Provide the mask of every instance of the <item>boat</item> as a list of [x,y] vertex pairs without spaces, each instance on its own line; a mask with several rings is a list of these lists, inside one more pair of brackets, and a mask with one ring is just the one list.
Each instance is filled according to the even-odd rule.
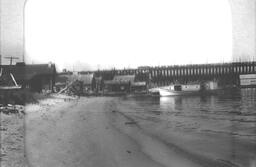
[[200,93],[201,89],[201,85],[199,84],[174,84],[176,85],[165,86],[167,87],[162,87],[158,88],[159,94],[161,96],[168,96],[185,95],[190,95]]

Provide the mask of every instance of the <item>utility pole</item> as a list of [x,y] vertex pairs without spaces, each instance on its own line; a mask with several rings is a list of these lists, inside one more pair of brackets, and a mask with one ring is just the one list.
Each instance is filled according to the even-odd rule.
[[10,64],[11,66],[14,59],[19,59],[19,57],[8,56],[10,57],[5,57],[6,59],[10,59]]

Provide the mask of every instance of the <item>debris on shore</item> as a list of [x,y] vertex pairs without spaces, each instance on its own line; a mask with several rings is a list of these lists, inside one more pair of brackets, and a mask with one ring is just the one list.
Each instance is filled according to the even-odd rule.
[[25,114],[24,110],[24,106],[22,105],[15,105],[9,104],[6,106],[2,106],[0,103],[0,112],[8,115],[11,114]]
[[57,93],[60,94],[65,94],[71,96],[75,96],[73,95],[80,96],[83,94],[83,83],[81,81],[75,80],[77,81],[74,81],[70,83],[64,88]]
[[6,167],[13,166],[27,167],[28,165],[25,153],[25,123],[24,125],[25,119],[25,105],[28,104],[38,103],[40,100],[45,99],[50,97],[52,95],[48,95],[41,93],[30,92],[29,90],[24,89],[22,90],[8,91],[0,92],[0,116],[1,120],[0,129],[0,134],[1,138],[0,143],[0,166]]

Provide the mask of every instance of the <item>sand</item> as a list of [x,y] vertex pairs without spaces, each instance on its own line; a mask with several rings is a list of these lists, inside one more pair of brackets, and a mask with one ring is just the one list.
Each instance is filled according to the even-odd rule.
[[[48,108],[37,106],[27,106],[26,129],[26,152],[30,166],[75,166],[98,167],[126,167],[145,166],[149,167],[172,166],[177,166],[177,162],[184,167],[189,166],[191,167],[200,165],[195,164],[189,160],[178,155],[172,150],[167,148],[164,144],[145,134],[131,124],[125,124],[130,121],[117,112],[113,112],[113,107],[110,98],[98,97],[100,98],[83,98],[64,103],[59,102]],[[112,122],[113,116],[115,117],[119,115],[119,125]]]
[[95,98],[91,99],[83,98],[82,99],[54,105],[48,110],[41,108],[35,112],[32,110],[28,111],[28,115],[26,121],[26,147],[28,160],[31,166],[88,166],[86,167],[121,166],[125,167],[128,166],[162,166],[162,165],[152,160],[145,154],[141,150],[137,143],[124,134],[115,129],[109,122],[104,109],[106,101],[106,98]]
[[0,166],[3,167],[23,167],[27,166],[27,164],[25,154],[25,149],[24,132],[25,134],[24,118],[25,118],[23,114],[10,114],[8,115],[1,112],[0,115],[1,124],[0,129],[1,152],[0,157]]

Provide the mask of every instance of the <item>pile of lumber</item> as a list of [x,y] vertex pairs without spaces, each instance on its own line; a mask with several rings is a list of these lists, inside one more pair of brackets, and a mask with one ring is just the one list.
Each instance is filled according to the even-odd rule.
[[77,80],[72,82],[71,81],[68,85],[67,83],[67,86],[58,92],[60,94],[64,94],[62,93],[72,96],[79,96],[83,95],[83,82]]

